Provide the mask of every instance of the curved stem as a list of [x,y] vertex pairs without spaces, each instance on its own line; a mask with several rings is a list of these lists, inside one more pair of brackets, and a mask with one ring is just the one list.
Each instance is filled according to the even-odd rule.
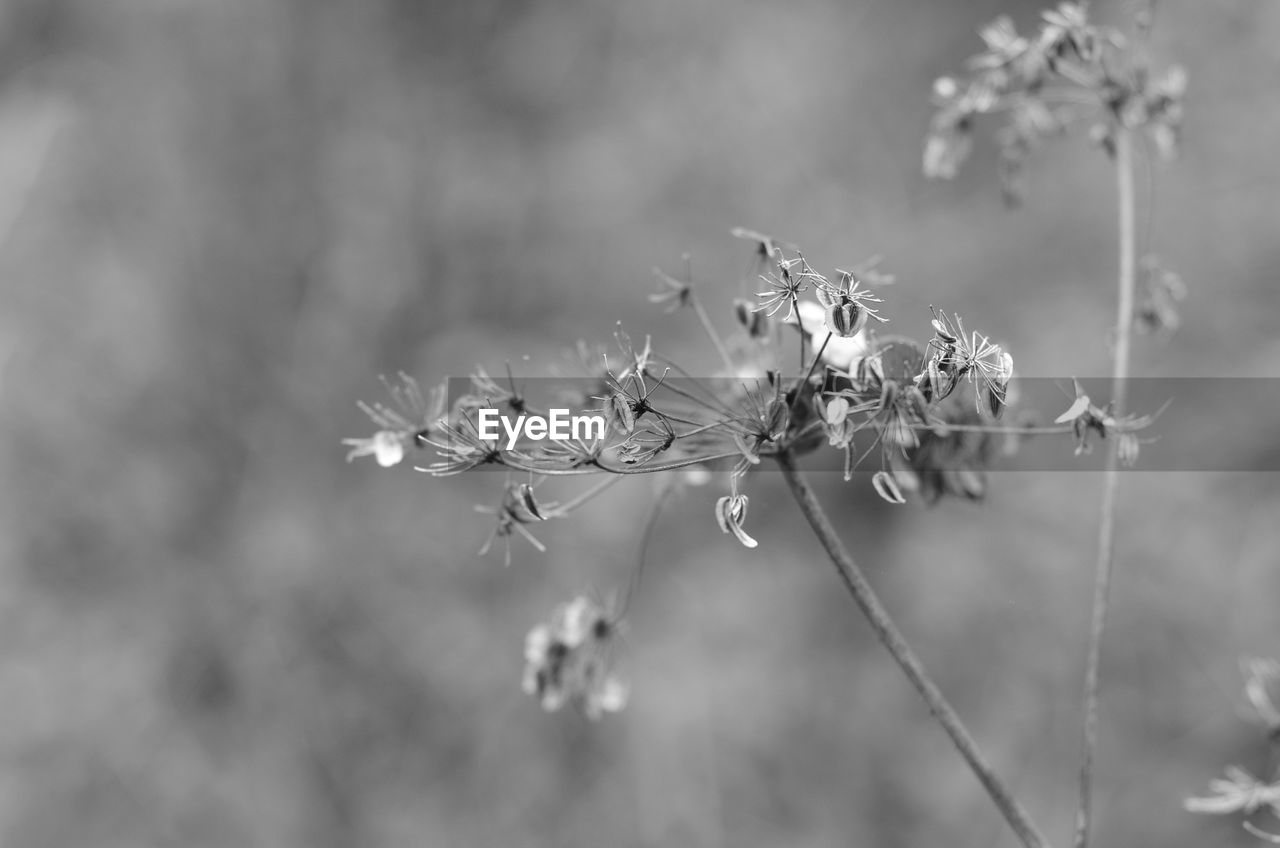
[[806,479],[797,468],[792,453],[785,451],[776,456],[783,474],[802,512],[825,549],[842,581],[865,616],[879,640],[887,649],[927,705],[931,713],[941,726],[1019,839],[1026,848],[1047,848],[1048,843],[1006,785],[994,772],[957,714],[944,697],[906,641],[839,537]]
[[[1114,438],[1108,443],[1098,535],[1092,615],[1085,674],[1083,752],[1079,778],[1079,804],[1076,818],[1074,848],[1088,848],[1092,818],[1092,785],[1098,721],[1101,647],[1107,619],[1114,561],[1115,519],[1119,481],[1119,439]],[[1117,133],[1115,158],[1119,214],[1119,262],[1116,335],[1113,363],[1112,414],[1118,419],[1124,416],[1135,298],[1135,266],[1136,214],[1131,133],[1123,128]]]

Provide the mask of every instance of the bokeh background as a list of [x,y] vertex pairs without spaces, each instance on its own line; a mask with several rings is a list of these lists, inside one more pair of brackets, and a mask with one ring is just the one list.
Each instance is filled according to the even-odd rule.
[[[0,842],[7,846],[678,846],[1013,845],[1000,819],[851,606],[776,478],[751,483],[753,552],[716,531],[711,510],[721,484],[688,493],[664,513],[621,663],[635,690],[629,710],[594,725],[571,713],[547,715],[519,691],[523,635],[557,603],[585,590],[603,596],[627,581],[652,486],[645,478],[611,490],[571,522],[541,528],[548,555],[517,545],[513,565],[475,555],[490,526],[472,507],[496,499],[501,479],[489,473],[442,481],[345,459],[340,439],[372,432],[353,402],[383,398],[376,375],[404,369],[426,382],[510,361],[535,376],[578,337],[607,342],[618,319],[690,362],[715,363],[690,314],[664,317],[644,302],[654,264],[677,270],[684,252],[721,327],[750,248],[728,232],[743,224],[800,242],[821,268],[882,254],[899,279],[885,306],[901,331],[926,334],[929,303],[960,311],[1010,346],[1024,375],[1106,374],[1115,254],[1113,180],[1106,160],[1080,139],[1061,142],[1033,160],[1029,204],[1014,214],[1001,207],[992,146],[983,144],[956,183],[928,183],[918,172],[932,81],[978,49],[976,27],[1002,12],[1029,26],[1038,5],[1012,2],[688,2],[313,0],[4,0],[0,17]],[[1243,712],[1238,657],[1280,654],[1280,482],[1273,474],[1126,474],[1113,623],[1105,653],[1098,845],[1251,844],[1235,822],[1191,817],[1179,804],[1232,761],[1261,770],[1266,756]],[[819,480],[846,537],[957,709],[1051,835],[1065,843],[1074,808],[1083,661],[1099,477],[1090,473],[999,474],[987,503],[892,508],[830,473]],[[1138,342],[1135,372],[1153,376],[1279,376],[1280,3],[1161,0],[1153,48],[1190,70],[1184,159],[1155,170],[1150,245],[1185,275],[1191,290],[1177,334]],[[1277,416],[1256,409],[1241,455],[1275,452]],[[1218,407],[1198,412],[1208,432],[1242,411]],[[1099,15],[1117,20],[1129,7],[1100,2]]]

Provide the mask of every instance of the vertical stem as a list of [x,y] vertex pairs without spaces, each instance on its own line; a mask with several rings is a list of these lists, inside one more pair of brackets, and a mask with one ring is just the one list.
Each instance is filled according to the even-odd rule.
[[804,390],[815,371],[833,335],[828,332],[822,344],[815,354],[814,359],[804,377],[796,388],[796,393],[789,408],[793,414],[804,395]]
[[702,304],[695,295],[691,295],[690,303],[697,317],[720,357],[726,369],[728,376],[732,377],[735,372],[734,363]]
[[792,454],[786,450],[777,457],[784,476],[801,510],[828,554],[840,578],[865,616],[879,640],[887,649],[927,705],[930,712],[941,726],[1019,839],[1026,848],[1047,848],[1047,842],[1005,784],[994,772],[957,714],[944,697],[906,641],[839,537],[807,481],[797,468]]
[[[1074,839],[1074,848],[1088,848],[1092,820],[1092,787],[1098,723],[1101,647],[1107,619],[1114,559],[1115,519],[1119,482],[1119,439],[1114,437],[1108,441],[1097,545],[1094,592],[1085,679],[1082,765],[1079,774],[1079,800]],[[1133,146],[1130,132],[1122,127],[1117,133],[1115,162],[1117,181],[1119,216],[1119,266],[1112,395],[1113,411],[1116,418],[1124,416],[1135,296],[1136,211],[1133,166]]]

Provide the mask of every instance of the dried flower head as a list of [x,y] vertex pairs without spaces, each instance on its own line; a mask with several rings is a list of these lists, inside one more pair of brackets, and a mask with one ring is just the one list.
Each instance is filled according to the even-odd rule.
[[1076,440],[1076,455],[1091,453],[1090,435],[1095,435],[1103,439],[1115,436],[1120,440],[1119,458],[1126,466],[1132,466],[1137,460],[1141,442],[1135,434],[1139,431],[1145,429],[1163,412],[1164,406],[1153,415],[1129,415],[1118,417],[1114,415],[1112,403],[1103,409],[1093,403],[1078,381],[1073,379],[1076,396],[1069,408],[1054,420],[1055,424],[1070,423]]
[[661,291],[649,294],[648,298],[651,303],[662,305],[666,313],[672,313],[692,303],[692,283],[675,279],[658,268],[654,268],[653,272],[655,277],[663,287]]
[[847,339],[856,336],[866,325],[870,317],[882,323],[888,321],[868,304],[883,302],[875,293],[860,288],[861,282],[850,272],[841,272],[837,281],[833,283],[824,279],[816,286],[816,296],[823,307],[826,327],[835,337]]
[[380,428],[372,437],[343,439],[342,443],[351,447],[346,461],[365,456],[373,456],[381,467],[391,467],[402,461],[408,449],[421,447],[434,432],[443,426],[447,394],[443,386],[433,389],[428,397],[424,396],[416,380],[400,371],[396,384],[381,378],[392,400],[392,405],[358,403],[359,408]]
[[421,440],[434,448],[440,459],[426,466],[417,466],[416,470],[440,477],[451,476],[472,470],[483,465],[503,464],[503,453],[499,440],[482,438],[476,423],[470,413],[460,413],[457,423],[442,424],[430,435]]
[[959,315],[949,316],[942,312],[935,312],[933,323],[936,335],[930,340],[925,367],[915,378],[915,383],[928,400],[941,400],[947,397],[961,380],[967,378],[975,387],[975,401],[980,414],[999,418],[1006,406],[1008,385],[1013,375],[1013,359],[1004,349],[976,331],[967,336]]
[[532,628],[526,637],[523,688],[526,693],[537,698],[545,711],[557,711],[567,704],[573,704],[592,720],[600,718],[603,713],[620,711],[625,705],[628,693],[626,686],[611,670],[612,659],[621,623],[599,604],[584,596],[580,596],[556,608],[549,620]]
[[505,544],[504,565],[509,566],[511,562],[510,539],[513,533],[520,533],[538,552],[546,553],[546,547],[524,525],[543,521],[550,517],[537,502],[531,485],[527,483],[507,484],[498,507],[478,505],[474,508],[479,512],[496,515],[496,525],[479,551],[480,556],[486,555],[496,539],[502,538]]
[[1000,147],[1000,182],[1005,201],[1016,205],[1024,193],[1024,163],[1045,139],[1062,134],[1072,125],[1090,125],[1090,137],[1110,155],[1115,155],[1118,132],[1146,132],[1163,158],[1176,156],[1182,117],[1182,102],[1186,87],[1186,73],[1175,66],[1158,75],[1149,73],[1144,45],[1130,41],[1118,29],[1091,24],[1085,3],[1063,3],[1044,13],[1038,33],[1022,36],[1006,15],[979,30],[986,49],[969,60],[967,78],[941,77],[934,83],[935,112],[925,144],[923,171],[930,178],[952,179],[971,150],[973,126],[979,115],[1000,114],[1007,119],[995,135]]
[[812,269],[802,255],[790,260],[779,259],[776,272],[771,272],[761,278],[768,287],[765,291],[757,292],[757,297],[761,299],[755,309],[772,317],[784,307],[788,310],[782,320],[789,321],[794,314],[799,295],[805,292],[811,283],[825,282],[825,278]]

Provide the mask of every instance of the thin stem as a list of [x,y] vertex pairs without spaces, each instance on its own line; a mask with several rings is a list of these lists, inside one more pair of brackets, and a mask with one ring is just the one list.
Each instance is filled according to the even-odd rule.
[[796,325],[799,330],[799,368],[803,369],[806,357],[805,355],[806,347],[806,332],[804,328],[798,301],[798,297],[794,291],[791,294],[791,310],[796,319]]
[[805,388],[812,376],[833,335],[828,332],[821,346],[817,351],[811,364],[806,374],[796,388],[796,393],[790,406],[790,410],[793,414],[797,408]]
[[792,453],[784,450],[777,458],[783,474],[800,508],[828,554],[840,578],[867,619],[880,642],[884,645],[926,703],[930,712],[942,727],[1025,848],[1047,848],[1048,843],[1006,785],[993,771],[959,717],[944,697],[906,641],[839,537],[806,479],[797,468]]
[[727,421],[718,421],[702,425],[692,430],[676,434],[676,440],[690,437],[719,428],[732,426],[735,422]]
[[556,504],[553,508],[547,511],[545,518],[554,518],[565,517],[575,509],[588,501],[601,492],[620,481],[622,477],[609,477],[563,503]]
[[701,404],[710,408],[713,404],[719,406],[720,410],[735,416],[735,411],[718,398],[713,391],[696,378],[692,377],[687,370],[683,368],[673,361],[660,354],[655,354],[654,358],[662,362],[683,377],[687,379],[695,386],[707,394],[708,398],[700,398],[693,394],[668,383],[663,383],[663,388],[673,392],[693,402]]
[[[1094,591],[1085,678],[1083,738],[1083,752],[1079,778],[1079,798],[1074,841],[1075,848],[1088,848],[1092,822],[1092,787],[1098,723],[1101,649],[1107,618],[1114,560],[1116,510],[1119,481],[1119,438],[1108,441],[1098,536]],[[1118,194],[1120,255],[1119,260],[1116,336],[1113,363],[1113,415],[1118,419],[1124,416],[1135,296],[1135,263],[1136,215],[1131,132],[1122,128],[1117,132],[1115,161]]]
[[736,371],[733,362],[727,350],[710,320],[709,316],[696,295],[691,294],[690,304],[719,355],[729,375],[733,375]]
[[637,566],[633,573],[622,602],[619,617],[625,616],[631,608],[632,601],[639,588],[647,562],[648,548],[663,507],[671,494],[676,488],[674,482],[664,481],[649,508],[641,533],[637,558]]

